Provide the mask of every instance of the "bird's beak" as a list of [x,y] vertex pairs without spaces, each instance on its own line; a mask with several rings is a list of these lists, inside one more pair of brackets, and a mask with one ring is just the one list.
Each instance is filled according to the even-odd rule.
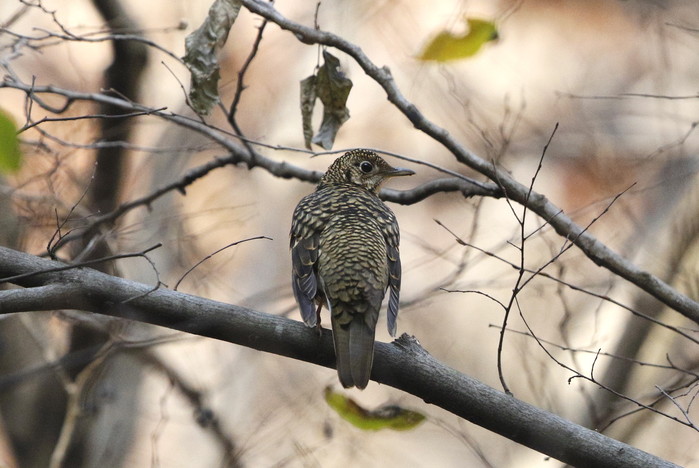
[[415,172],[411,170],[406,168],[402,168],[398,167],[399,168],[392,168],[384,174],[385,177],[389,177],[406,176],[413,175],[416,173]]

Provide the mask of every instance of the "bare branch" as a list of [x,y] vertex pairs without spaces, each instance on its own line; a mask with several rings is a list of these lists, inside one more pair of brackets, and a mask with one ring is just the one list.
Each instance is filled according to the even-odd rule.
[[461,178],[442,178],[431,181],[412,189],[402,191],[390,189],[383,189],[380,194],[382,199],[404,205],[410,205],[423,200],[437,193],[460,192],[466,199],[475,196],[487,196],[495,198],[502,198],[502,191],[494,184],[486,184],[480,183],[477,185],[468,180]]
[[542,351],[553,361],[559,366],[574,374],[568,379],[569,383],[576,379],[582,379],[590,382],[621,399],[628,401],[639,407],[639,409],[648,410],[676,422],[693,429],[699,431],[698,427],[690,421],[683,420],[661,411],[657,409],[652,405],[647,405],[622,393],[617,391],[610,387],[605,385],[595,378],[594,374],[595,366],[599,357],[601,349],[595,352],[595,357],[592,363],[589,376],[582,373],[558,359],[553,354],[535,334],[520,309],[520,316],[528,331]]
[[[574,424],[558,416],[511,397],[442,364],[423,350],[414,338],[404,335],[391,344],[377,343],[372,378],[376,381],[403,390],[496,433],[569,464],[580,467],[589,466],[622,467],[633,466],[656,467],[672,467],[676,465],[596,432]],[[323,330],[321,336],[299,322],[234,305],[226,304],[161,288],[156,290],[147,285],[111,276],[91,269],[71,270],[31,275],[17,282],[27,290],[0,291],[1,304],[10,292],[19,295],[34,288],[56,283],[70,285],[75,289],[63,301],[72,308],[140,321],[226,341],[327,367],[335,366],[331,331]],[[5,248],[0,247],[0,276],[15,276],[62,268],[62,264]],[[39,304],[41,310],[53,310],[57,305],[46,302]]]
[[163,244],[159,243],[138,253],[117,254],[109,256],[90,260],[77,264],[60,266],[50,270],[38,272],[30,272],[9,277],[0,278],[0,283],[14,283],[18,281],[24,280],[34,275],[48,273],[53,273],[91,266],[114,260],[136,257],[146,257],[146,254],[162,246]]
[[[103,224],[111,223],[136,207],[148,207],[156,200],[166,194],[175,191],[185,194],[187,187],[213,170],[221,167],[243,163],[251,167],[261,167],[274,176],[285,178],[292,178],[317,184],[322,176],[321,172],[308,170],[284,161],[279,162],[265,156],[258,152],[252,152],[233,141],[230,137],[245,141],[253,145],[271,147],[227,132],[199,121],[167,112],[162,108],[150,108],[131,101],[99,93],[83,93],[50,86],[33,86],[6,79],[0,86],[24,91],[34,101],[51,112],[64,113],[75,101],[89,101],[107,104],[135,113],[146,115],[153,115],[199,133],[221,146],[230,153],[224,157],[218,157],[196,168],[192,169],[179,179],[168,184],[143,197],[125,203],[117,207],[113,211],[92,217],[83,229],[89,230]],[[409,190],[401,191],[389,189],[383,189],[380,194],[381,198],[387,201],[405,205],[417,203],[432,195],[443,192],[460,192],[466,198],[478,196],[502,197],[503,192],[496,184],[477,181],[459,174],[459,177],[436,179]],[[66,98],[65,104],[59,108],[50,107],[36,95],[40,93],[55,94]],[[55,248],[61,247],[82,236],[82,232],[76,232],[61,237]],[[432,164],[417,162],[435,168]]]
[[609,270],[651,294],[659,300],[699,324],[699,303],[682,294],[655,276],[643,270],[609,248],[573,221],[543,195],[536,192],[529,193],[528,187],[514,180],[509,174],[464,148],[447,130],[438,126],[427,119],[416,106],[405,98],[394,81],[388,68],[376,66],[359,47],[332,33],[305,26],[288,19],[276,10],[272,4],[255,0],[241,0],[244,6],[250,11],[261,16],[294,34],[302,42],[308,44],[321,44],[336,48],[352,57],[365,73],[384,89],[388,99],[419,130],[430,136],[450,151],[458,161],[479,172],[498,184],[510,199],[520,204],[525,205],[551,225],[559,235],[571,240],[596,264]]
[[[568,288],[605,301],[615,305],[623,309],[640,318],[672,331],[694,343],[699,344],[699,339],[684,331],[680,328],[667,323],[649,315],[643,313],[608,296],[587,289],[565,281],[546,272],[541,267],[536,270],[525,268],[527,272],[553,281]],[[474,249],[489,257],[493,258],[503,263],[508,265],[514,269],[519,270],[519,265],[496,254],[469,243],[460,238],[451,230],[438,220],[434,221],[453,236],[458,244],[467,247]],[[470,292],[472,291],[452,290],[444,290],[447,292]],[[562,248],[560,254],[564,251]]]
[[211,258],[222,251],[231,247],[236,246],[242,243],[254,240],[264,239],[268,240],[272,240],[272,238],[265,236],[256,236],[231,243],[219,249],[208,255],[196,263],[185,272],[176,283],[172,290],[177,291],[178,287],[185,277],[200,265],[207,260]]

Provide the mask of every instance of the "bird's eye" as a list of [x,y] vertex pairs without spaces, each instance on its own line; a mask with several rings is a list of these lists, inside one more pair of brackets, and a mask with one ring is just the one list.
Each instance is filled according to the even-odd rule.
[[371,162],[367,161],[362,161],[359,165],[360,170],[364,173],[369,173],[373,170],[374,166]]

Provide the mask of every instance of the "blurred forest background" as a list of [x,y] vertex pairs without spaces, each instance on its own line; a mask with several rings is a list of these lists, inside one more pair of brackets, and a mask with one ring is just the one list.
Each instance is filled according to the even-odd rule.
[[[533,187],[572,217],[609,247],[696,300],[699,295],[699,190],[696,184],[699,149],[699,15],[696,0],[647,1],[337,1],[279,0],[274,7],[291,20],[332,32],[361,47],[375,64],[388,66],[405,97],[469,149],[528,186],[557,123]],[[51,313],[4,315],[0,320],[0,464],[8,466],[145,466],[182,467],[205,466],[392,466],[553,467],[561,464],[397,390],[374,383],[349,395],[368,408],[389,402],[426,413],[428,421],[409,432],[362,432],[343,420],[323,402],[323,387],[339,387],[335,371],[225,343],[160,328],[59,309]],[[412,205],[391,204],[402,229],[403,282],[398,332],[414,335],[431,355],[455,369],[501,390],[496,353],[504,311],[521,272],[520,246],[524,243],[524,268],[535,270],[554,260],[519,292],[503,341],[502,374],[516,397],[684,466],[699,466],[697,443],[699,352],[697,326],[607,270],[598,267],[575,247],[557,256],[566,241],[530,212],[524,240],[518,219],[523,209],[502,199],[463,196],[454,192],[437,194]],[[171,288],[199,261],[230,243],[265,235],[221,251],[187,274],[176,289],[265,312],[299,318],[291,291],[288,234],[292,209],[314,185],[242,164],[229,164],[205,174],[181,192],[173,190],[96,229],[83,229],[95,217],[182,179],[186,172],[227,154],[225,149],[204,134],[147,113],[118,119],[93,117],[122,112],[90,100],[75,101],[64,113],[61,94],[40,96],[52,114],[14,86],[0,87],[0,106],[19,126],[23,163],[19,172],[0,175],[0,244],[39,255],[57,242],[56,231],[82,234],[55,252],[60,259],[78,261],[162,246],[142,258],[124,258],[98,268],[148,285],[161,281]],[[212,0],[29,0],[0,2],[0,67],[5,80],[89,94],[111,89],[147,107],[197,119],[185,101],[190,74],[181,61],[185,38],[205,19]],[[261,18],[242,9],[219,56],[221,101],[227,110],[236,94],[241,67],[247,66],[233,129],[220,107],[205,122],[232,135],[241,131],[256,150],[271,160],[322,172],[337,155],[304,151],[298,85],[319,63],[320,49],[269,23],[256,47]],[[354,85],[347,103],[351,116],[339,133],[333,149],[375,148],[485,181],[395,110],[382,89],[345,55],[331,50]],[[464,32],[464,17],[495,20],[500,37],[469,58],[441,64],[417,59],[426,43],[440,31]],[[390,182],[389,188],[406,190],[443,176],[436,168],[388,157],[389,162],[416,170],[416,176]],[[618,398],[559,364],[566,365],[629,398]],[[389,342],[382,317],[377,339]],[[652,317],[655,322],[638,318],[631,310]],[[637,401],[658,411],[640,410]]]

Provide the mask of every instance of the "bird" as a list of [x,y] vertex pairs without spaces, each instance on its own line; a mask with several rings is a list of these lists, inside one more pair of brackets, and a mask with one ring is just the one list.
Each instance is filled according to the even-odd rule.
[[375,334],[380,309],[386,292],[390,289],[387,311],[387,324],[390,335],[395,337],[401,279],[401,265],[399,253],[399,228],[396,217],[378,196],[381,183],[392,177],[413,175],[415,171],[391,166],[375,152],[364,149],[356,149],[345,153],[334,161],[319,181],[315,191],[301,199],[293,212],[290,239],[292,266],[292,288],[304,322],[308,326],[320,329],[320,312],[325,305],[330,313],[338,377],[342,387],[364,389],[368,384],[373,363]]

